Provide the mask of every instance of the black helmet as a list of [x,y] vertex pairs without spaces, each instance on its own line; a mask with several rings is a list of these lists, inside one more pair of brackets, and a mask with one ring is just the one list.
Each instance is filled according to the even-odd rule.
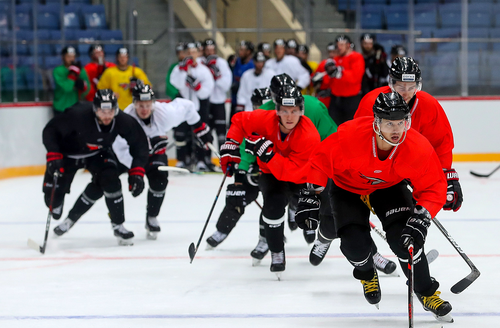
[[286,44],[286,48],[289,49],[296,49],[298,46],[298,44],[296,40],[294,39],[291,39],[287,40]]
[[375,103],[373,107],[373,111],[376,118],[382,119],[393,120],[400,120],[409,118],[410,114],[410,109],[408,105],[404,100],[400,94],[396,92],[392,92],[390,93],[380,93],[376,99]]
[[407,53],[405,48],[401,45],[393,45],[391,48],[391,55],[403,57],[406,56]]
[[292,107],[297,106],[304,110],[304,99],[299,89],[294,85],[285,85],[281,87],[275,97],[276,105],[276,109],[279,110],[281,106],[288,106]]
[[422,78],[420,69],[418,65],[413,58],[409,57],[397,57],[393,62],[390,69],[389,73],[390,77],[390,80],[394,81],[411,82],[416,82],[421,84]]
[[141,81],[139,81],[132,90],[133,100],[136,101],[144,101],[155,100],[154,92],[153,91],[150,85],[146,84],[145,84]]
[[269,43],[265,42],[262,42],[258,44],[257,49],[257,50],[262,52],[266,50],[269,51],[271,50],[271,47]]
[[177,44],[175,48],[175,51],[178,53],[184,50],[185,50],[185,44],[184,42],[181,42],[177,43]]
[[88,52],[89,57],[92,57],[94,51],[98,50],[99,51],[103,51],[104,53],[104,49],[102,45],[100,44],[94,44],[90,46]]
[[197,47],[196,43],[194,42],[186,42],[184,45],[184,50],[192,49],[196,49]]
[[216,46],[216,42],[212,39],[205,39],[202,43],[203,48],[205,48],[209,46],[213,46],[214,47]]
[[307,45],[303,44],[301,45],[299,45],[298,50],[298,52],[303,52],[301,53],[309,54],[309,47]]
[[340,34],[342,35],[338,35],[335,40],[335,43],[342,42],[346,42],[350,44],[352,44],[352,42],[349,36],[348,36],[344,34]]
[[273,48],[277,48],[275,47],[280,46],[286,47],[286,43],[284,39],[280,38],[278,39],[276,39],[273,43]]
[[116,56],[121,55],[127,55],[128,57],[129,53],[129,52],[127,48],[123,47],[122,47],[118,49],[117,48],[116,55]]
[[252,42],[250,41],[246,41],[244,40],[240,42],[240,47],[245,48],[249,50],[253,53],[255,48]]
[[295,82],[288,74],[284,73],[282,74],[276,75],[271,79],[270,88],[271,93],[273,97],[274,98],[277,94],[281,88],[287,85],[293,86],[297,86]]
[[93,108],[96,113],[98,109],[113,110],[114,110],[115,116],[118,114],[119,110],[117,99],[112,90],[110,89],[102,89],[96,91],[93,102]]
[[69,53],[69,54],[73,54],[75,55],[77,54],[75,48],[72,46],[65,46],[61,51],[61,55],[63,55],[63,56]]
[[336,49],[336,44],[335,42],[332,42],[328,43],[326,50],[327,48],[327,51],[335,51]]
[[264,54],[263,52],[259,51],[255,53],[253,57],[254,62],[264,62],[268,59],[267,58]]
[[255,88],[253,92],[251,98],[252,105],[254,106],[254,109],[260,107],[264,102],[264,100],[270,100],[271,98],[270,88]]
[[363,33],[360,37],[360,42],[365,41],[370,41],[375,42],[376,40],[376,36],[373,34],[367,33]]

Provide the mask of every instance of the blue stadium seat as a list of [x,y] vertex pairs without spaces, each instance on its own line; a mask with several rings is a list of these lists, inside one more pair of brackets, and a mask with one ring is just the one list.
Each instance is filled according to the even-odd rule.
[[[459,38],[460,36],[460,28],[442,28],[444,29],[439,29],[434,31],[434,37],[437,38]],[[459,51],[460,49],[460,42],[445,42],[443,43],[438,43],[437,46],[437,51]]]
[[500,10],[499,12],[495,12],[493,15],[493,25],[496,27],[500,27]]
[[488,3],[486,2],[479,2],[476,0],[475,1],[468,4],[468,11],[471,12],[476,12],[491,13],[493,9],[493,2]]
[[73,4],[71,3],[78,4],[91,4],[91,0],[68,0],[68,3]]
[[[79,30],[75,31],[75,36],[78,41],[91,41],[98,40],[100,39],[100,35],[99,31],[93,30]],[[88,51],[91,45],[89,44],[78,44],[77,48],[80,55],[80,56],[84,56],[86,57],[88,53]]]
[[386,18],[387,28],[391,30],[408,29],[408,16],[407,12],[392,12],[390,11],[386,13]]
[[[3,83],[2,87],[4,91],[13,91],[14,89],[14,73],[12,69],[3,67],[5,68],[2,68],[2,81]],[[16,72],[17,90],[22,91],[22,90],[26,90],[26,86],[24,76],[24,70],[20,69],[17,69]]]
[[[100,32],[100,36],[101,40],[123,40],[123,36],[121,30],[101,30]],[[116,52],[119,48],[123,46],[123,44],[104,44],[104,49],[106,53],[110,55],[112,54],[114,56]]]
[[38,7],[38,11],[41,12],[49,12],[57,14],[60,14],[60,8],[61,10],[60,2],[58,3],[46,3],[45,5],[41,5]]
[[367,12],[369,13],[362,13],[361,20],[361,27],[367,29],[382,29],[383,27],[383,18],[382,13],[373,13]]
[[383,7],[386,14],[390,12],[401,13],[406,13],[406,15],[408,11],[408,7],[407,3],[403,4],[398,4],[386,6]]
[[64,20],[64,24],[66,28],[71,29],[80,29],[82,25],[81,26],[80,5],[72,4],[73,5],[69,5],[65,6]]
[[459,79],[458,64],[458,53],[452,52],[447,52],[441,53],[437,52],[433,57],[426,59],[428,60],[428,64],[432,64],[432,76],[435,87],[452,87],[456,85]]
[[[415,43],[415,48],[414,48],[416,52],[425,52],[430,51],[432,47],[432,43],[426,42],[428,43],[422,43],[418,42],[420,43]],[[420,35],[416,37],[420,38],[432,38],[434,28],[430,28],[428,27],[426,28],[417,28],[423,33]]]
[[27,12],[16,12],[15,17],[16,28],[20,29],[28,30],[32,29],[32,23],[31,14]]
[[[498,28],[494,29],[490,29],[490,37],[493,38],[500,38],[500,29]],[[500,51],[500,43],[492,43],[492,47],[493,51]]]
[[40,29],[49,29],[56,30],[60,28],[60,24],[59,15],[55,13],[45,11],[47,12],[39,12],[37,16],[37,27]]
[[[384,5],[388,4],[388,1],[384,0],[364,0],[364,4],[367,5]],[[351,0],[351,3],[354,3],[355,6],[356,2],[355,0]],[[391,2],[392,4],[392,1]]]
[[385,6],[383,5],[365,5],[363,6],[362,7],[362,13],[383,13],[384,11]]
[[46,69],[52,69],[62,64],[62,61],[61,56],[47,56],[44,61],[45,63],[45,65],[44,65]]
[[461,12],[459,11],[450,11],[444,12],[440,10],[441,22],[442,29],[443,28],[460,27],[461,25]]
[[82,8],[82,12],[84,20],[84,24],[86,29],[107,29],[106,17],[105,14],[104,5],[92,5],[88,6],[84,5]]
[[30,68],[28,68],[24,70],[24,74],[26,83],[26,86],[27,90],[34,90],[35,88],[35,79],[37,79],[38,85],[38,89],[42,89],[43,87],[43,80],[42,76],[39,71],[36,75],[35,70]]
[[26,4],[20,4],[15,6],[16,13],[30,13],[31,15],[32,9],[32,5],[30,4]]
[[[56,41],[62,40],[61,30],[51,30],[50,32],[51,36],[51,40]],[[75,31],[76,30],[65,30],[65,40],[76,40]],[[58,56],[60,54],[63,47],[64,46],[59,43],[54,45],[55,52]],[[76,44],[72,44],[75,48],[76,48]]]
[[[33,56],[20,56],[18,62],[18,66],[23,67],[29,67],[34,68],[35,64],[35,57]],[[39,67],[43,67],[43,57],[38,57],[38,65]]]
[[487,28],[491,26],[492,26],[491,12],[469,11],[468,16],[468,26],[471,28],[478,27],[482,27]]
[[482,52],[478,51],[468,51],[468,66],[479,66],[482,64],[481,57]]
[[[488,38],[489,36],[489,29],[487,28],[469,28],[468,31],[468,37],[471,38]],[[469,42],[468,47],[469,51],[477,51],[481,50],[483,51],[488,50],[489,46],[489,42]]]
[[[30,46],[29,42],[33,40],[34,36],[32,31],[21,30],[17,30],[19,31],[16,31],[16,35],[17,41],[27,41],[28,43],[25,44],[17,43],[16,48],[16,52],[18,56],[26,56],[30,55]],[[9,52],[12,54],[13,53],[12,48]],[[13,47],[9,44],[9,48]]]
[[340,11],[347,11],[349,7],[349,11],[354,11],[356,8],[356,4],[355,0],[337,0],[337,10]]
[[420,29],[426,27],[430,27],[437,28],[438,24],[437,19],[437,10],[435,11],[427,11],[415,12],[414,19],[415,29]]
[[437,12],[437,8],[438,8],[437,4],[435,1],[432,3],[422,3],[420,2],[414,5],[414,9],[415,13],[426,12]]
[[461,12],[461,3],[445,3],[443,4],[439,4],[438,9],[441,14],[448,12]]
[[[39,41],[38,46],[37,44],[38,51],[37,51],[39,56],[53,55],[53,48],[51,44],[45,43],[45,44],[41,42],[50,40],[50,34],[49,30],[45,30],[41,29],[42,30],[37,30],[36,36]],[[35,53],[34,49],[34,45],[30,45],[30,53],[34,55]]]

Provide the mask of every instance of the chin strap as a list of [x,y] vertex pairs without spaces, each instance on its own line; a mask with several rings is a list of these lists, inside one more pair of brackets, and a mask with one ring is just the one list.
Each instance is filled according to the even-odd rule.
[[[403,143],[406,138],[409,127],[408,130],[405,126],[405,129],[403,137],[401,141],[397,143],[393,143],[386,139],[381,132],[379,124],[376,119],[375,119],[373,123],[373,129],[376,134],[380,137],[380,139],[384,141],[390,145],[395,147],[401,145],[399,144]],[[411,127],[411,122],[410,125]]]

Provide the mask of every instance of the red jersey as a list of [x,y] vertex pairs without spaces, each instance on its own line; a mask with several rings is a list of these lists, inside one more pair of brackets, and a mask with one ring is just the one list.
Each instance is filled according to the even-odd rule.
[[[411,127],[426,137],[434,148],[443,169],[450,169],[452,165],[452,152],[454,145],[453,133],[445,112],[437,100],[429,94],[423,91],[416,92],[414,104],[411,110]],[[377,97],[381,93],[390,93],[392,89],[388,86],[375,89],[364,96],[360,103],[354,118],[365,116],[373,117],[373,106]]]
[[86,100],[92,102],[94,98],[95,94],[97,90],[96,86],[101,76],[105,69],[110,67],[117,66],[113,63],[109,62],[104,62],[104,66],[94,62],[90,62],[92,63],[87,64],[84,68],[87,73],[90,83],[90,90],[86,97]]
[[[321,87],[320,85],[319,90],[326,90],[330,88],[330,78],[327,74],[323,76]],[[325,72],[325,64],[328,59],[324,59],[326,60],[321,61],[318,66],[316,70],[316,72],[311,75],[311,79],[313,78],[314,74],[318,73]],[[317,96],[318,100],[320,100],[328,109],[330,102],[331,98],[329,96],[327,97],[321,97]]]
[[295,128],[288,134],[283,137],[279,127],[279,118],[275,111],[271,111],[258,109],[251,112],[242,112],[234,115],[231,121],[232,123],[226,138],[231,138],[241,143],[245,137],[250,135],[255,132],[273,142],[274,146],[273,149],[275,154],[267,164],[257,159],[258,164],[262,172],[272,174],[277,180],[292,182],[298,184],[307,182],[304,175],[296,174],[306,165],[313,150],[320,142],[320,136],[316,128],[309,118],[305,116],[301,116],[299,121]]
[[356,51],[352,51],[351,53],[345,56],[337,56],[334,58],[336,65],[342,67],[342,75],[340,79],[332,78],[330,80],[330,86],[332,94],[339,97],[349,97],[358,95],[360,93],[363,76],[365,72],[365,61],[362,55]]
[[319,185],[326,186],[327,178],[332,178],[336,185],[350,192],[361,195],[367,195],[379,189],[386,189],[406,179],[410,181],[414,188],[413,195],[418,204],[426,208],[433,217],[439,212],[446,200],[447,183],[438,158],[428,140],[412,128],[407,132],[406,139],[399,145],[393,148],[388,157],[383,161],[379,159],[375,133],[372,126],[373,118],[363,117],[346,122],[338,127],[338,131],[327,138],[320,144],[311,157],[307,181]]

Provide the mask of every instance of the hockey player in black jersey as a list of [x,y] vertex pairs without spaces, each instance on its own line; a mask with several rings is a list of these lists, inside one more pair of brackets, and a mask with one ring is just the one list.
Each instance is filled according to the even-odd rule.
[[70,187],[77,169],[86,168],[92,175],[92,183],[88,185],[84,192],[68,215],[67,219],[53,230],[59,235],[66,231],[85,213],[87,206],[104,195],[108,209],[114,233],[120,244],[130,245],[134,234],[123,226],[125,220],[123,198],[119,176],[117,159],[111,148],[115,138],[119,135],[127,140],[133,160],[128,179],[130,191],[135,198],[144,190],[144,168],[148,160],[148,142],[144,131],[136,120],[119,110],[116,98],[111,90],[103,89],[96,92],[93,103],[79,103],[67,109],[65,113],[56,117],[49,121],[43,131],[43,142],[47,150],[47,166],[44,181],[43,190],[47,206],[49,205],[53,176],[56,171],[60,172],[61,176],[56,187],[53,203],[53,216],[56,220],[61,217],[63,208],[65,194],[70,192]]

